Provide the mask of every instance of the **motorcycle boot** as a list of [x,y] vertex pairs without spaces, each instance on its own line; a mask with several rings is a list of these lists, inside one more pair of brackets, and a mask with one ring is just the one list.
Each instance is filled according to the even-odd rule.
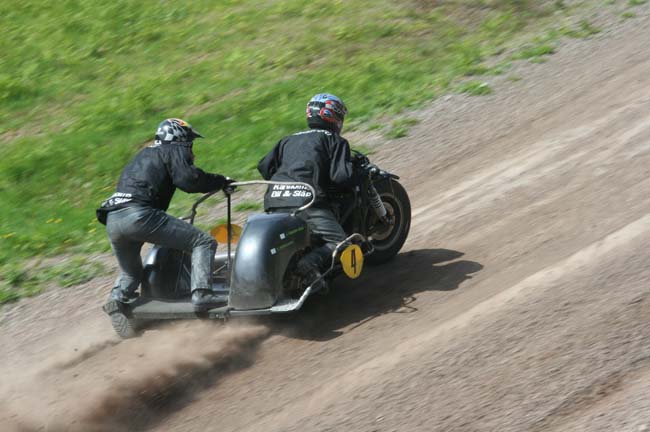
[[117,286],[111,290],[110,299],[116,301],[120,303],[127,304],[132,303],[139,298],[139,294],[136,292],[126,292]]
[[218,295],[212,291],[211,287],[214,256],[216,251],[216,242],[209,242],[204,245],[200,245],[194,248],[192,253],[191,290],[192,292],[191,301],[196,312],[203,311],[222,305],[224,302],[223,297]]
[[312,251],[306,255],[299,260],[296,267],[297,273],[302,276],[306,276],[311,273],[316,272],[320,273],[324,265],[324,261],[322,255],[314,251]]
[[216,294],[212,290],[206,289],[195,289],[192,293],[191,301],[196,311],[203,311],[217,307],[224,304],[224,297]]
[[297,266],[297,273],[301,276],[307,285],[313,285],[312,289],[315,291],[327,292],[329,287],[326,280],[321,276],[325,271],[331,257],[332,252],[330,248],[325,246],[313,250],[298,261]]

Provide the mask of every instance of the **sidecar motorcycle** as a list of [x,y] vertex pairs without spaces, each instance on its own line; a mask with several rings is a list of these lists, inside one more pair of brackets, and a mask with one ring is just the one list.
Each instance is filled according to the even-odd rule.
[[[191,303],[190,280],[191,254],[154,245],[144,260],[144,273],[140,297],[133,303],[125,304],[110,300],[103,307],[118,335],[124,338],[135,337],[146,322],[173,319],[227,319],[231,317],[294,312],[300,309],[309,296],[329,286],[333,279],[342,274],[355,280],[361,273],[365,262],[372,265],[385,263],[397,254],[406,240],[410,228],[411,214],[410,201],[397,176],[373,166],[365,155],[355,152],[355,158],[366,174],[359,186],[353,189],[333,192],[334,211],[349,237],[334,249],[330,268],[315,280],[306,280],[296,272],[297,261],[318,243],[310,234],[309,226],[298,214],[313,204],[315,193],[309,184],[260,181],[238,182],[225,191],[227,210],[227,223],[213,227],[210,232],[221,246],[225,244],[227,250],[216,252],[212,290],[223,299],[223,305],[197,313]],[[298,184],[311,190],[312,201],[291,213],[264,213],[250,215],[243,228],[231,223],[231,202],[234,189],[255,184],[277,184],[290,190]],[[194,223],[198,206],[217,192],[202,195],[192,206],[190,215],[185,218],[189,223]]]

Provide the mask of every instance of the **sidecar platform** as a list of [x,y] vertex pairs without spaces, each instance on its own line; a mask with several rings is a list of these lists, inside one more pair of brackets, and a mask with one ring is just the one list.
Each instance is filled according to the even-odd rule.
[[179,300],[164,300],[145,298],[141,298],[130,304],[123,304],[111,299],[103,306],[103,310],[109,315],[119,314],[124,315],[127,319],[139,321],[177,319],[226,319],[232,316],[266,315],[276,313],[286,313],[295,311],[301,308],[306,299],[312,293],[312,286],[309,286],[298,299],[283,299],[270,308],[242,310],[235,309],[228,305],[228,295],[219,296],[223,299],[223,306],[218,307],[203,311],[197,312],[189,299]]
[[[196,312],[192,304],[189,299],[183,300],[156,300],[151,299],[129,306],[132,316],[136,319],[172,319],[195,318],[208,315],[211,310],[203,312]],[[227,310],[227,296],[223,296],[223,306],[216,308],[220,313],[223,310]]]
[[227,305],[227,297],[224,296],[223,306],[199,312],[195,311],[194,307],[189,299],[181,300],[164,300],[141,298],[131,304],[123,304],[110,299],[102,308],[109,315],[117,313],[122,314],[131,319],[142,321],[155,320],[164,320],[208,318],[217,319],[226,318],[230,309]]

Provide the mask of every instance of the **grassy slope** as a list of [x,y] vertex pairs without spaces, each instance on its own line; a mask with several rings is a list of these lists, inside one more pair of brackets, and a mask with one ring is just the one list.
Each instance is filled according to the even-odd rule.
[[[533,31],[541,34],[544,23],[562,26],[571,12],[561,3],[518,0],[396,1],[388,0],[358,1],[323,0],[211,1],[174,2],[170,1],[27,0],[0,4],[0,266],[13,271],[25,258],[68,252],[103,250],[109,248],[102,228],[95,222],[93,210],[111,192],[123,164],[151,137],[159,120],[172,115],[187,119],[208,138],[195,147],[199,166],[235,177],[253,177],[255,163],[281,135],[304,126],[302,115],[307,98],[316,92],[330,91],[342,96],[351,110],[349,127],[417,105],[453,88],[459,77],[496,72],[484,66],[485,59],[512,48],[516,40]],[[21,294],[20,279],[3,270],[4,288],[0,280],[0,302]],[[535,45],[548,44],[549,35]]]

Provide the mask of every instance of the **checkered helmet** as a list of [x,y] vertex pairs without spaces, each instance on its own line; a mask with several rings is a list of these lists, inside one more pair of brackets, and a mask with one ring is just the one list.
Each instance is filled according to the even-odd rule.
[[190,143],[197,137],[204,137],[188,123],[181,119],[175,118],[169,118],[160,123],[156,132],[155,137],[156,144],[171,143]]
[[314,95],[307,104],[306,111],[307,123],[310,128],[324,128],[332,131],[336,133],[340,133],[343,125],[345,115],[347,114],[347,108],[341,99],[334,95],[325,93]]

